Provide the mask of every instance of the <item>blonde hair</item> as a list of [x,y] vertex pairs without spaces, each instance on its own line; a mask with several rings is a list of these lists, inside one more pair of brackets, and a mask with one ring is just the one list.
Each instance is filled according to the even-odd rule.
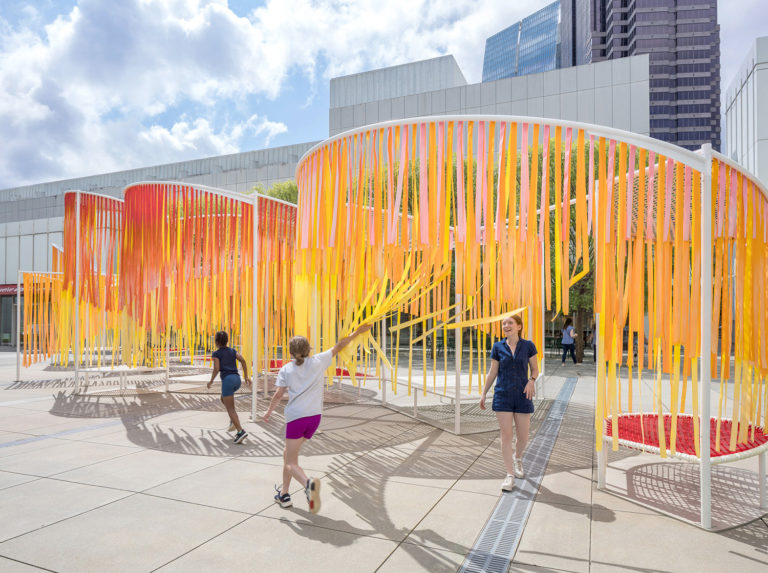
[[293,336],[289,342],[289,353],[294,359],[297,365],[303,365],[304,359],[310,355],[311,349],[308,339],[302,336]]

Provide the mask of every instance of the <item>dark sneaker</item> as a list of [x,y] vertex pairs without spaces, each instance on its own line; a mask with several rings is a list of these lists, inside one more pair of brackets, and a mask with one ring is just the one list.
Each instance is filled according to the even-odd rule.
[[305,491],[310,511],[314,514],[318,513],[320,509],[320,479],[315,478],[308,479]]
[[288,493],[281,494],[280,489],[276,487],[276,494],[274,497],[275,503],[279,504],[283,508],[292,507],[292,502],[290,494]]
[[234,438],[234,444],[238,444],[242,443],[247,435],[247,433],[245,430],[241,430],[236,433],[236,434]]

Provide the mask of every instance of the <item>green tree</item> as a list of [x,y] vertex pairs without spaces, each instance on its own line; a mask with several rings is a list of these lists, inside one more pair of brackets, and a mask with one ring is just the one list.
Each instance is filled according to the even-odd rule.
[[272,184],[269,189],[265,189],[263,184],[259,183],[252,188],[252,191],[256,193],[270,196],[290,203],[297,204],[298,200],[298,188],[297,183],[293,180],[290,180]]

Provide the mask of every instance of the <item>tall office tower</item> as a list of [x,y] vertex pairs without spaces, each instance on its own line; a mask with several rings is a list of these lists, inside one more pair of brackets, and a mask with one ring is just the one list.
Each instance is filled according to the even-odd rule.
[[553,70],[559,68],[560,56],[559,22],[560,18],[560,0],[558,0],[487,39],[485,48],[482,79],[483,82]]
[[590,14],[589,8],[584,9],[582,0],[560,0],[561,7],[560,36],[560,68],[566,68],[591,63],[591,37]]
[[[571,10],[563,13],[563,29],[576,30],[576,38],[571,44],[577,52],[581,51],[593,62],[648,53],[650,60],[650,112],[652,137],[691,149],[698,149],[703,143],[711,143],[718,151],[721,145],[720,106],[720,51],[719,26],[717,22],[717,0],[577,0]],[[588,13],[590,28],[581,30],[564,18],[579,18]]]

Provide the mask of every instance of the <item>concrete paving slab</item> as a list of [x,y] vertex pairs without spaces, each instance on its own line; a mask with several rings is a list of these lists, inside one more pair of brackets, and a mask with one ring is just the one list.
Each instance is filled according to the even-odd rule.
[[[269,465],[262,465],[235,459],[231,459],[189,474],[157,487],[148,489],[145,493],[166,498],[251,514],[257,513],[273,505],[274,487],[282,481],[282,472],[280,468]],[[302,486],[295,484],[296,489],[291,491],[299,491]],[[302,492],[299,497],[305,498]]]
[[2,557],[0,557],[0,570],[6,573],[28,573],[46,571],[43,569]]
[[583,507],[589,507],[592,503],[592,491],[591,468],[586,469],[576,469],[569,471],[547,472],[543,478],[536,498],[536,502],[561,505],[577,505]]
[[768,571],[768,526],[759,521],[734,531],[715,534],[663,516],[623,512],[612,512],[614,520],[607,519],[606,510],[594,510],[593,515],[591,543],[592,571],[616,571],[631,566],[634,570],[647,571],[687,571],[708,572],[737,571],[743,573]]
[[259,570],[270,571],[373,571],[397,547],[394,542],[317,526],[305,522],[271,519],[255,516],[162,567],[161,572],[206,572],[223,570],[240,571],[251,571],[258,565]]
[[427,571],[431,573],[454,573],[461,565],[464,559],[464,554],[449,551],[436,549],[432,547],[402,543],[376,571],[380,573],[417,573]]
[[0,544],[0,555],[61,572],[104,571],[107,563],[110,571],[150,571],[193,549],[243,521],[247,516],[239,513],[138,494],[134,494],[119,501]]
[[216,464],[222,463],[222,458],[185,455],[152,450],[145,450],[59,474],[56,478],[79,483],[103,486],[133,491],[142,491],[196,472]]
[[39,479],[39,477],[2,471],[0,471],[0,490],[18,485],[24,483]]
[[[577,505],[561,505],[546,503],[535,503],[531,511],[516,553],[513,559],[512,570],[518,563],[543,567],[582,572],[590,570],[590,508]],[[607,512],[604,517],[609,518]]]
[[429,512],[407,537],[404,543],[409,543],[431,547],[437,549],[446,550],[464,555],[470,550],[492,512],[498,501],[498,497],[481,494],[450,490],[445,495]]
[[40,528],[125,497],[129,494],[117,490],[64,482],[50,479],[40,479],[3,490],[2,512],[5,518],[0,521],[0,542]]
[[24,450],[13,455],[0,458],[0,470],[10,471],[45,477],[92,464],[109,459],[116,458],[136,452],[136,448],[79,442],[72,442],[60,440],[45,440],[44,449],[34,449],[34,443],[18,447]]
[[310,524],[355,534],[388,539],[399,542],[405,539],[420,520],[435,505],[446,491],[437,488],[423,487],[384,480],[374,473],[366,475],[342,474],[332,474],[321,480],[321,512],[314,516],[306,510],[306,500],[296,495],[295,508],[287,510],[274,505],[259,514],[263,516],[288,520],[298,524]]
[[0,434],[0,445],[6,444],[23,440],[30,438],[33,435],[19,432],[2,431]]

